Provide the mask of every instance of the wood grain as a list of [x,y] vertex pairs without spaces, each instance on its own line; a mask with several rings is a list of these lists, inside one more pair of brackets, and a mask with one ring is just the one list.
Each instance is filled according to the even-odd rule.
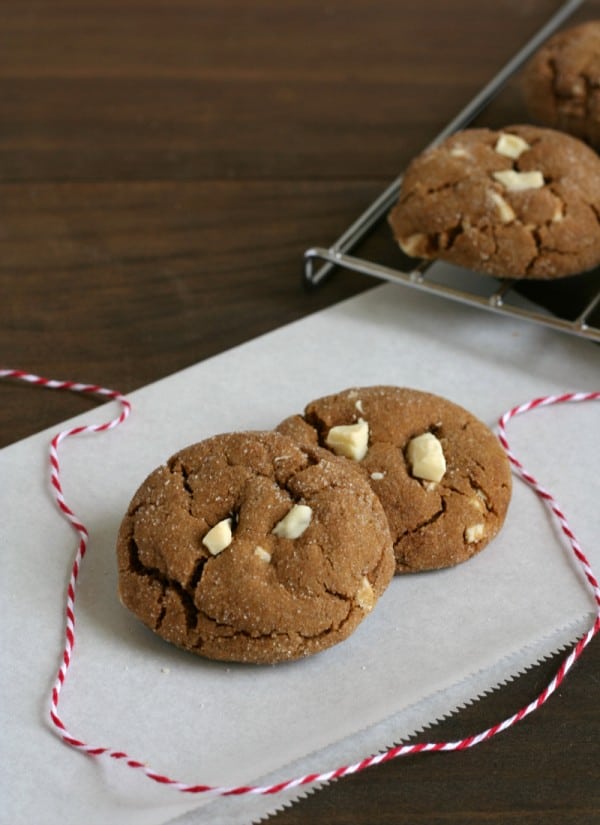
[[[552,0],[422,0],[418,3],[350,0],[254,0],[88,0],[4,0],[0,7],[0,345],[4,364],[51,377],[97,383],[127,392],[372,286],[369,279],[344,272],[313,293],[301,288],[302,252],[312,245],[329,245],[531,35],[559,4]],[[272,818],[274,823],[506,823],[584,824],[600,822],[600,769],[597,703],[600,662],[596,641],[559,692],[544,709],[507,734],[469,752],[401,760],[329,786]],[[0,445],[6,445],[88,408],[91,400],[4,382],[0,387]],[[493,723],[536,696],[559,664],[556,658],[424,733],[427,739],[460,737]],[[516,84],[509,87],[487,115],[499,123],[524,117]],[[590,0],[574,19],[600,17],[600,0]]]

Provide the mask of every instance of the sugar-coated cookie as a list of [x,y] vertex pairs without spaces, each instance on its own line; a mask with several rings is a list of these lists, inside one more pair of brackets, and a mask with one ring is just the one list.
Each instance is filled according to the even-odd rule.
[[277,429],[308,449],[320,446],[346,458],[367,479],[383,505],[391,531],[398,574],[448,567],[465,561],[484,548],[502,527],[511,494],[511,474],[508,461],[496,437],[483,423],[463,408],[439,396],[411,389],[386,386],[374,386],[351,389],[310,402],[302,415],[292,416],[281,423]]
[[583,272],[600,264],[600,156],[578,139],[553,130],[521,125],[507,127],[502,130],[476,129],[464,130],[418,156],[409,166],[403,180],[398,202],[389,215],[389,222],[400,248],[411,257],[435,258],[499,277],[549,279]]
[[273,432],[249,432],[218,435],[180,451],[155,471],[138,488],[121,525],[117,546],[120,597],[124,605],[165,640],[205,657],[241,662],[272,663],[310,655],[345,639],[370,611],[394,575],[394,557],[388,524],[380,502],[367,483],[348,462],[324,450],[302,448],[286,436]]
[[542,124],[568,132],[600,149],[600,20],[592,20],[557,33],[544,44],[525,67],[522,78],[522,89],[526,104],[533,118]]

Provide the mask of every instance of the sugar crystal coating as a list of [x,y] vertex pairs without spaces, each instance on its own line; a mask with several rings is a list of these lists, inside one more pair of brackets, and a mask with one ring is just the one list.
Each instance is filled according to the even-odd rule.
[[347,461],[321,449],[303,449],[291,439],[273,431],[223,434],[181,450],[150,475],[137,490],[121,525],[117,544],[120,600],[163,639],[207,658],[256,663],[271,663],[308,656],[346,639],[367,615],[366,604],[374,605],[394,574],[394,558],[390,532],[382,506],[365,479]]

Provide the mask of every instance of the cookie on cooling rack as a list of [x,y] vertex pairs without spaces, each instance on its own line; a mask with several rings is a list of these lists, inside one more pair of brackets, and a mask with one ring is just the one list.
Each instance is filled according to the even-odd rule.
[[567,131],[600,149],[600,20],[593,20],[564,30],[551,37],[536,53],[524,69],[522,80],[522,89],[525,102],[533,118],[543,125]]
[[388,525],[381,504],[367,482],[345,461],[324,450],[304,449],[283,434],[247,432],[219,435],[180,451],[145,480],[134,496],[120,529],[118,540],[119,592],[122,602],[149,627],[166,640],[207,658],[254,663],[274,663],[315,653],[345,639],[370,612],[394,574],[394,557]]
[[522,125],[507,127],[503,130],[471,129],[457,133],[436,147],[425,151],[410,164],[404,177],[398,202],[389,215],[389,222],[399,246],[409,256],[430,259],[438,258],[463,267],[503,278],[553,279],[586,271],[600,264],[600,156],[577,138],[552,130]]
[[484,548],[501,528],[508,508],[511,492],[511,475],[508,461],[496,437],[483,423],[463,408],[439,396],[412,389],[387,386],[373,386],[350,389],[310,402],[302,415],[292,416],[281,423],[277,429],[308,449],[320,446],[348,459],[370,484],[382,504],[388,519],[394,545],[397,573],[408,573],[448,567],[467,560]]

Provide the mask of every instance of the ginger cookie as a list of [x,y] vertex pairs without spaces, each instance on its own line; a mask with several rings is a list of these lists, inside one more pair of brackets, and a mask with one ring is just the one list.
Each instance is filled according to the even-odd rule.
[[118,535],[119,594],[123,604],[166,641],[211,659],[271,664],[313,654],[345,639],[370,612],[394,574],[394,557],[388,525],[382,506],[370,487],[349,463],[324,450],[302,448],[289,438],[274,432],[248,432],[217,435],[180,451],[150,475],[135,493]]
[[436,147],[425,151],[410,164],[404,177],[398,203],[389,214],[389,222],[399,246],[409,257],[438,258],[460,266],[503,278],[551,279],[583,272],[600,264],[600,157],[579,139],[556,131],[529,126],[510,126],[503,130],[473,129],[457,133]]
[[381,502],[387,516],[393,540],[397,573],[408,573],[449,567],[469,559],[485,547],[501,528],[508,508],[512,484],[509,463],[496,437],[483,423],[463,408],[438,396],[412,389],[384,386],[351,389],[310,402],[302,415],[291,416],[276,428],[306,448],[324,447],[347,459],[368,481]]
[[522,80],[523,97],[532,117],[543,125],[559,129],[578,137],[600,149],[600,20],[593,20],[559,32],[549,39],[536,53],[524,69]]

